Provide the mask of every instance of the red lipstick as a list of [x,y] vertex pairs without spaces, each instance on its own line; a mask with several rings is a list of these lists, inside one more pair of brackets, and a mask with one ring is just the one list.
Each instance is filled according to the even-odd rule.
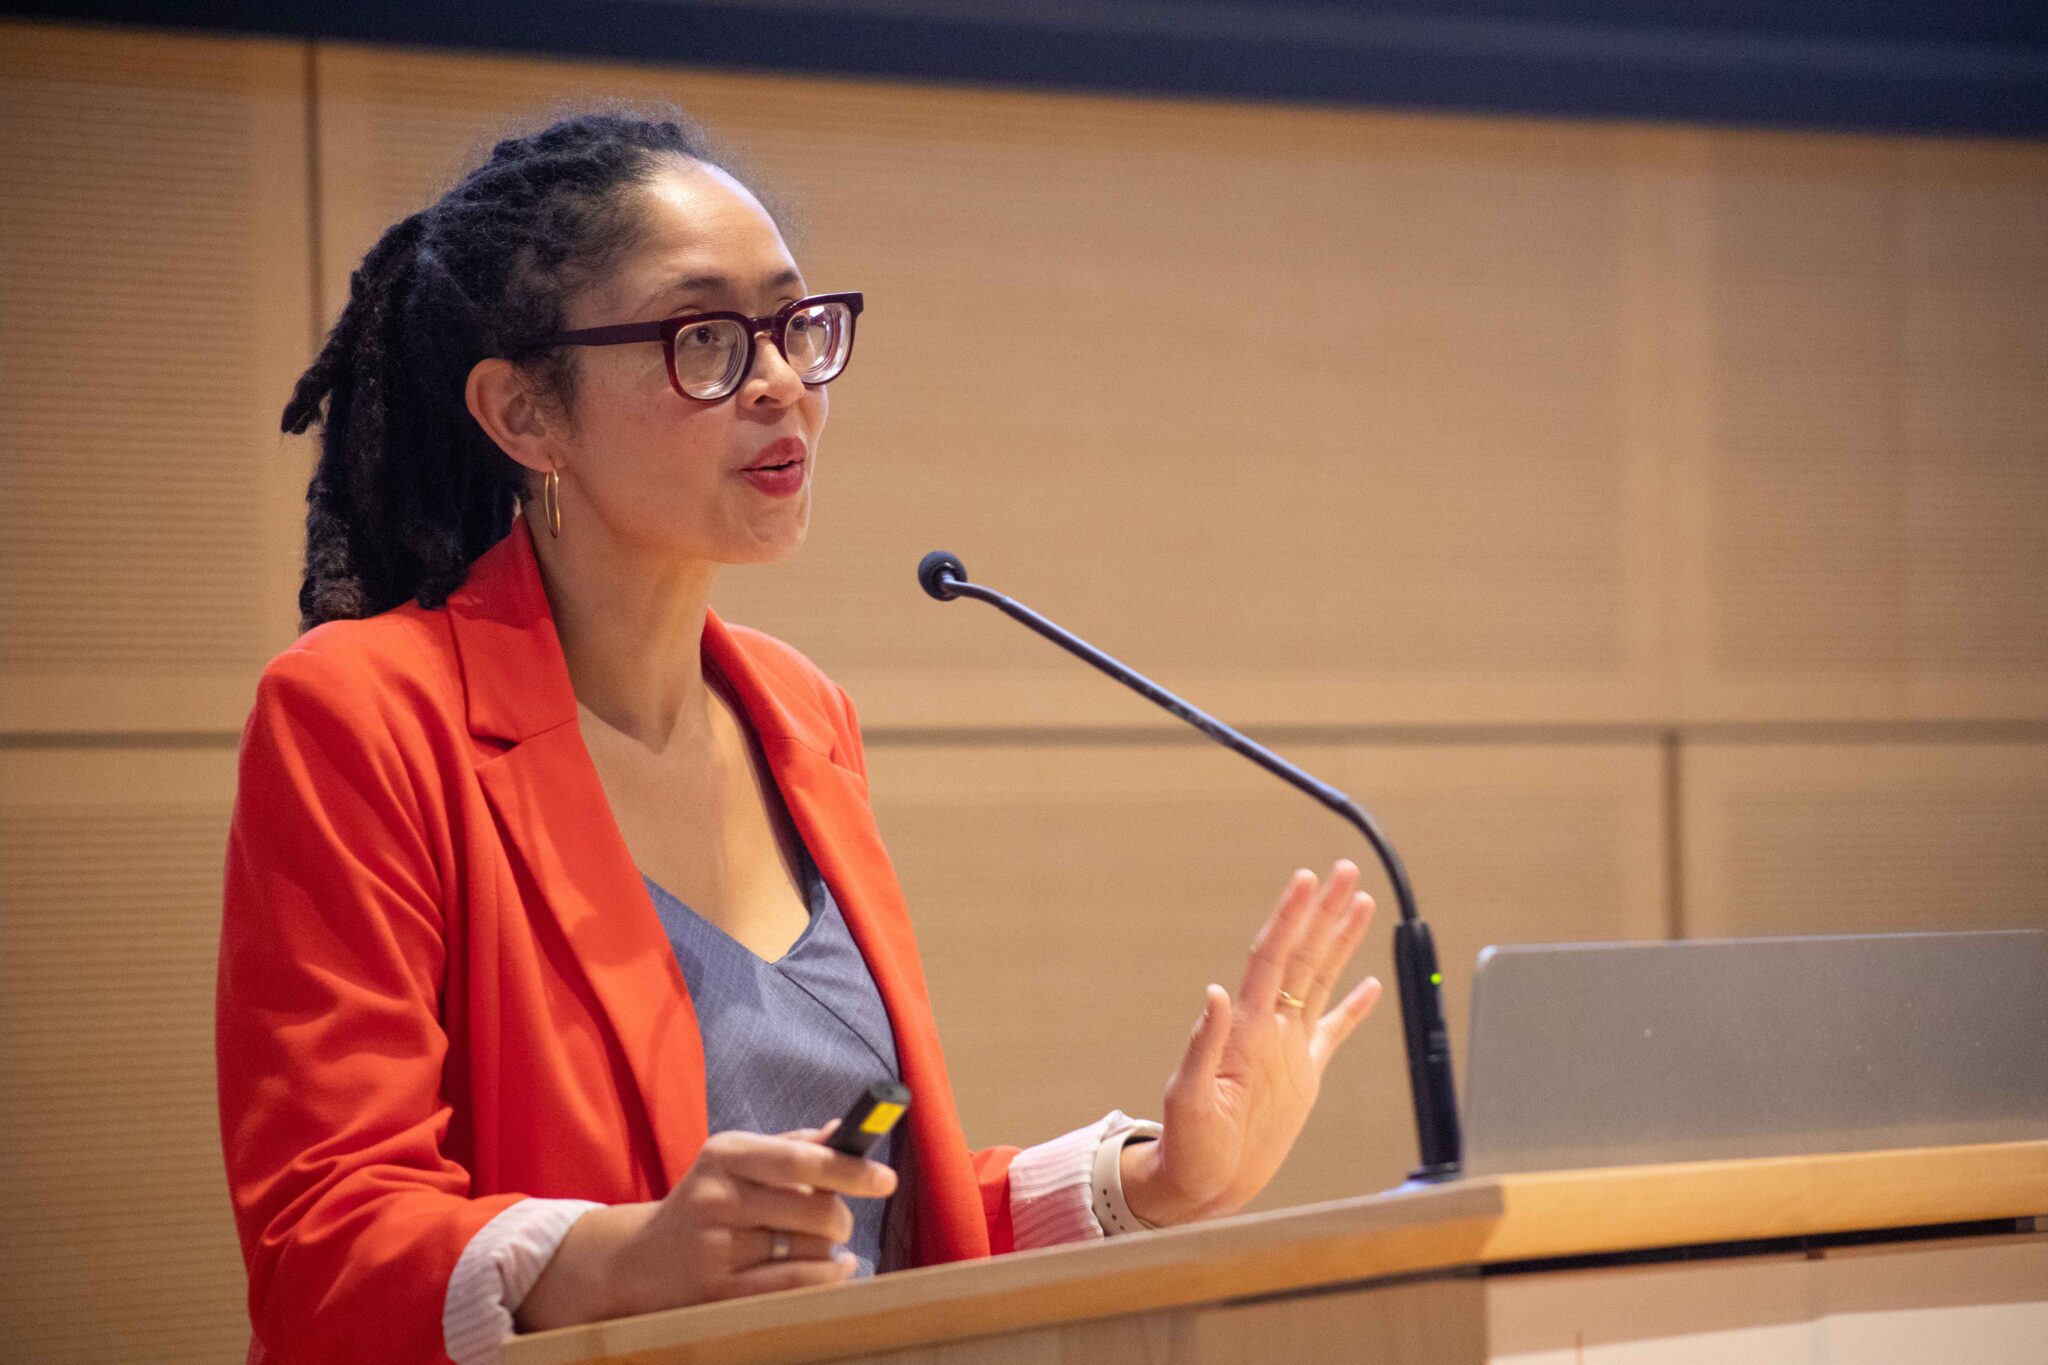
[[760,491],[771,496],[788,496],[800,490],[804,483],[808,462],[806,445],[801,437],[787,436],[767,445],[753,461],[739,472]]

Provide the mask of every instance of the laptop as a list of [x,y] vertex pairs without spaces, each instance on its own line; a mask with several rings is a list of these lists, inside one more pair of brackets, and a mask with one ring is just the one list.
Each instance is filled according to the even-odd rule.
[[1480,955],[1474,980],[1464,1102],[1465,1172],[1472,1175],[2048,1138],[2048,932],[1996,931],[1490,947]]

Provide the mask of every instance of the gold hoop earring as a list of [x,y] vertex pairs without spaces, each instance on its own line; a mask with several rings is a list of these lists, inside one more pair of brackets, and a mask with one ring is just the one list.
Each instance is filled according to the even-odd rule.
[[542,493],[545,512],[551,537],[559,538],[561,530],[561,513],[559,493],[559,470],[551,468],[544,477]]

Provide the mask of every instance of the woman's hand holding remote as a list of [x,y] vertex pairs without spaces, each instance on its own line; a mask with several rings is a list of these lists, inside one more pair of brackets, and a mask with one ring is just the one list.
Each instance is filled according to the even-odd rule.
[[535,1331],[798,1287],[841,1282],[853,1274],[857,1261],[842,1245],[852,1234],[853,1218],[845,1197],[885,1198],[896,1190],[896,1174],[890,1167],[833,1151],[821,1144],[831,1127],[770,1135],[731,1131],[711,1135],[688,1172],[662,1200],[594,1209],[576,1221],[515,1315],[519,1331]]

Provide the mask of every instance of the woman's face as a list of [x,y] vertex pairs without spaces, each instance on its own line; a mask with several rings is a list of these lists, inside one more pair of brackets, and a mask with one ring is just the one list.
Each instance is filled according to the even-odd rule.
[[[565,540],[580,519],[595,517],[618,539],[670,556],[737,564],[783,559],[800,548],[808,526],[813,472],[829,405],[824,387],[804,385],[767,334],[757,336],[753,366],[732,396],[709,402],[682,397],[670,384],[660,342],[578,348],[572,422],[556,441]],[[716,168],[680,163],[661,172],[645,189],[645,225],[638,244],[608,277],[581,292],[567,305],[567,329],[663,319],[694,311],[735,311],[758,318],[809,292],[773,220],[745,188]],[[801,460],[801,478],[792,492],[765,486],[741,472],[751,465]]]

